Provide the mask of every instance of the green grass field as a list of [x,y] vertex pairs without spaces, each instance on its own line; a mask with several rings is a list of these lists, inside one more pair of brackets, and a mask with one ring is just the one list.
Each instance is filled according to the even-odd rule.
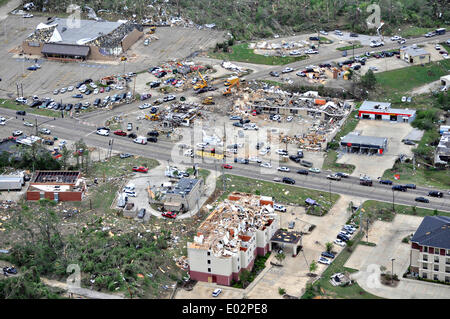
[[355,167],[354,165],[348,164],[340,164],[336,163],[338,153],[334,150],[328,150],[328,151],[323,163],[322,170],[330,170],[336,172],[342,172],[350,174],[354,171]]
[[428,169],[421,165],[420,167],[416,167],[414,171],[412,163],[404,163],[400,164],[397,164],[391,169],[386,170],[383,175],[383,178],[386,179],[394,180],[394,175],[399,173],[400,177],[399,183],[414,183],[420,185],[440,188],[441,189],[446,189],[450,188],[450,170],[439,170],[432,168]]
[[442,76],[448,74],[448,70],[450,69],[450,59],[430,63],[423,66],[417,65],[389,71],[378,73],[375,74],[378,85],[382,90],[379,90],[378,99],[385,101],[399,101],[405,93],[415,88],[437,80]]
[[353,48],[355,49],[364,47],[360,44],[355,44],[354,47],[351,45],[346,46],[337,48],[336,49],[340,51],[353,50]]
[[[302,188],[280,183],[271,182],[259,180],[233,175],[225,174],[226,182],[226,190],[219,200],[225,199],[229,193],[235,191],[270,196],[278,203],[299,205],[304,206],[306,198],[310,197],[318,202],[326,212],[335,204],[335,202],[339,199],[340,195],[332,193],[330,203],[330,197],[328,192],[319,191]],[[223,189],[222,177],[217,178],[216,187],[219,189]]]
[[274,65],[282,65],[306,59],[307,56],[292,57],[288,56],[284,57],[274,56],[266,56],[254,53],[253,50],[248,48],[248,43],[244,43],[240,44],[237,44],[231,47],[230,46],[231,53],[225,53],[221,52],[217,53],[210,51],[209,56],[213,58],[231,61],[244,62],[259,64]]
[[[99,178],[108,177],[117,177],[132,173],[132,166],[144,166],[149,168],[149,170],[159,165],[159,162],[153,159],[146,158],[138,156],[129,157],[129,158],[122,159],[118,156],[113,156],[110,160],[103,162],[97,161],[93,163],[89,173],[90,176]],[[91,153],[91,158],[95,160],[96,152]]]
[[0,107],[11,109],[18,111],[19,110],[23,110],[27,112],[28,113],[37,114],[50,117],[61,117],[61,113],[56,111],[45,109],[31,108],[28,106],[20,104],[17,104],[13,101],[4,99],[0,99]]

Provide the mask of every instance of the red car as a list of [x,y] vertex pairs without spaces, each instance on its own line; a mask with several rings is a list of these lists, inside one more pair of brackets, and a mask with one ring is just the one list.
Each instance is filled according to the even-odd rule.
[[99,92],[102,93],[103,93],[105,89],[103,88],[104,87],[100,88]]
[[127,133],[121,130],[117,130],[113,132],[115,133],[113,134],[123,136],[127,136]]
[[169,218],[175,219],[177,215],[175,212],[165,212],[161,214],[163,215],[162,216]]
[[228,164],[223,164],[222,167],[226,169],[232,169],[232,166]]
[[140,166],[138,167],[136,166],[131,169],[135,172],[141,172],[146,173],[148,172],[148,168],[146,167]]

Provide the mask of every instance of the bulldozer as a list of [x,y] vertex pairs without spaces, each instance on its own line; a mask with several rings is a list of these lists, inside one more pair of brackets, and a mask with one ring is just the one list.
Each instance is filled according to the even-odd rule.
[[227,82],[225,84],[226,86],[228,81],[228,83],[229,83],[228,87],[224,92],[223,90],[223,95],[226,96],[233,94],[232,93],[231,88],[235,86],[236,86],[237,90],[239,90],[240,83],[239,78],[236,78],[227,80]]
[[149,34],[154,34],[156,30],[156,26],[152,26],[151,28],[150,26],[150,30],[146,33]]
[[204,88],[208,86],[208,83],[207,82],[199,71],[198,72],[198,73],[202,81],[201,83],[197,84],[193,87],[194,90],[198,90]]
[[206,97],[202,102],[202,104],[209,105],[214,105],[215,103],[212,96],[208,96],[210,97]]
[[159,115],[157,114],[152,114],[148,115],[145,115],[145,119],[153,121],[158,121],[159,119]]

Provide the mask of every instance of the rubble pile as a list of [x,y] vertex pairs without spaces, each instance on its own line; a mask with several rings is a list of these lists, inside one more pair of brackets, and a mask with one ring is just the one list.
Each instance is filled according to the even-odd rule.
[[85,43],[88,45],[93,45],[104,48],[110,48],[112,49],[120,46],[122,41],[125,37],[127,35],[135,29],[142,32],[143,30],[143,25],[137,24],[128,21],[122,24],[117,28],[109,34],[103,35],[90,42]]
[[219,257],[221,256],[225,257],[230,256],[242,248],[246,248],[246,242],[251,235],[258,230],[263,230],[273,222],[276,216],[272,207],[267,202],[271,202],[271,198],[249,194],[233,193],[228,197],[234,200],[228,199],[218,205],[216,208],[198,228],[197,235],[194,239],[193,247],[207,249],[211,250],[215,256]]
[[35,30],[27,39],[26,37],[26,41],[31,42],[39,42],[44,43],[48,42],[51,38],[53,34],[56,27],[56,25],[55,25],[48,28],[35,29]]

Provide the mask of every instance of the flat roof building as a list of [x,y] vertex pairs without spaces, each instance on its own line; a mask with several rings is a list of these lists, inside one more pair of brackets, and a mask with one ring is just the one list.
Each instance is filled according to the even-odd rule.
[[187,178],[182,178],[173,186],[168,186],[163,199],[164,205],[167,210],[176,211],[188,211],[194,209],[198,203],[201,197],[202,191],[203,179]]
[[240,193],[234,192],[226,200],[219,204],[216,208],[199,227],[193,242],[187,244],[189,266],[189,272],[191,279],[199,281],[212,282],[223,285],[230,285],[233,280],[237,281],[243,269],[252,270],[256,255],[264,255],[271,250],[271,239],[279,227],[279,215],[274,211],[271,197]]
[[391,103],[383,102],[368,101],[364,101],[359,108],[358,113],[359,118],[363,119],[367,119],[384,120],[394,122],[400,122],[411,123],[415,118],[416,114],[416,110],[401,109],[391,108]]
[[108,21],[80,20],[75,21],[70,19],[56,18],[46,23],[41,23],[36,27],[35,31],[24,40],[22,44],[23,53],[34,55],[42,55],[50,59],[67,60],[83,60],[87,59],[100,60],[112,60],[123,53],[143,35],[143,26],[124,20],[113,22]]
[[26,195],[26,200],[37,200],[45,198],[57,201],[81,201],[86,187],[84,180],[81,177],[81,173],[77,171],[37,171],[30,182]]
[[431,54],[422,48],[418,47],[416,46],[418,45],[411,45],[413,46],[408,46],[402,49],[400,49],[400,58],[405,61],[414,65],[423,64],[431,62]]
[[445,166],[449,165],[450,161],[450,131],[445,131],[441,133],[443,134],[442,135],[438,145],[436,149],[435,158],[435,164],[439,165],[440,166]]
[[341,149],[344,151],[354,153],[377,154],[382,155],[387,149],[387,138],[383,137],[363,136],[356,134],[352,132],[343,137],[340,142]]

